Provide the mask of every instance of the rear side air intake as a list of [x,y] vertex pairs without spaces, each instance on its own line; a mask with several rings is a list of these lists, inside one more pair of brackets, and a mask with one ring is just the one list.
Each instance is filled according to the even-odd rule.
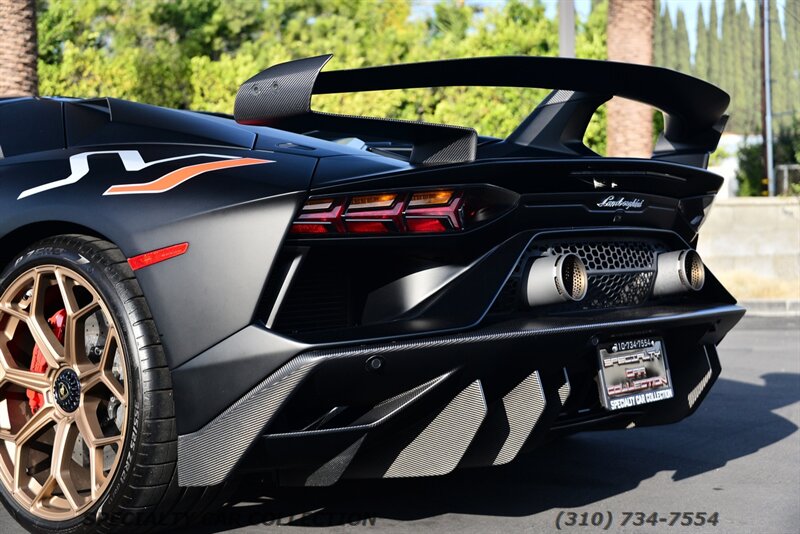
[[524,287],[526,301],[531,306],[538,306],[570,301],[580,301],[586,296],[588,285],[587,271],[583,261],[575,254],[569,254],[540,257],[531,264]]
[[705,267],[698,253],[693,250],[681,250],[659,254],[657,261],[657,273],[652,296],[659,297],[691,291],[698,291],[703,288],[705,280]]

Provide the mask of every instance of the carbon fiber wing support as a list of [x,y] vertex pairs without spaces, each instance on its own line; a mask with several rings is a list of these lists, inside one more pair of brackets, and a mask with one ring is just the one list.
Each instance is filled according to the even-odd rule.
[[446,163],[472,161],[477,155],[477,135],[473,129],[415,122],[327,114],[311,111],[312,95],[447,86],[488,86],[554,89],[553,93],[545,99],[508,139],[506,144],[561,154],[591,154],[581,140],[593,112],[611,97],[617,96],[651,105],[666,114],[665,129],[657,143],[652,157],[704,167],[709,154],[715,149],[727,119],[725,113],[730,100],[729,95],[714,85],[678,72],[658,67],[594,60],[516,56],[469,58],[320,72],[332,55],[324,55],[280,64],[267,69],[242,84],[236,98],[234,116],[239,123],[266,125],[298,132],[331,131],[359,135],[378,135],[412,143],[412,163]]

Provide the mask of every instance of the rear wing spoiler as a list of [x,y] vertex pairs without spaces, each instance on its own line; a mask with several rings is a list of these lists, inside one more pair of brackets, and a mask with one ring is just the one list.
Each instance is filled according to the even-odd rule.
[[665,129],[656,143],[653,158],[706,168],[709,155],[715,150],[727,120],[728,94],[714,85],[690,76],[664,68],[595,60],[515,56],[458,59],[320,72],[333,55],[325,55],[283,63],[266,69],[241,85],[235,103],[234,117],[239,123],[271,126],[300,133],[326,131],[358,135],[377,135],[413,144],[410,162],[427,164],[468,162],[475,159],[478,152],[478,136],[474,129],[429,123],[319,113],[311,109],[312,95],[449,86],[487,86],[554,89],[500,146],[492,149],[488,157],[519,156],[529,153],[564,155],[593,155],[582,140],[591,116],[598,107],[615,95],[656,107],[665,114]]

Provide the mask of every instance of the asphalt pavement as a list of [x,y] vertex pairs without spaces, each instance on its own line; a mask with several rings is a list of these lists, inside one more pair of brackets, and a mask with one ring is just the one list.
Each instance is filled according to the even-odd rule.
[[[239,505],[225,509],[217,524],[191,530],[196,533],[331,532],[504,532],[548,532],[593,533],[602,531],[632,533],[800,533],[800,345],[800,318],[746,318],[719,346],[723,372],[701,408],[687,420],[671,426],[579,434],[551,444],[502,468],[460,471],[442,478],[342,483],[330,489],[264,491],[251,483],[238,494]],[[24,532],[2,511],[0,533]]]

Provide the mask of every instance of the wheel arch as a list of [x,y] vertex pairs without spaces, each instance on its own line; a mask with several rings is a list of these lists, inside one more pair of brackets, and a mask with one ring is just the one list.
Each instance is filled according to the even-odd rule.
[[102,239],[114,243],[106,235],[94,229],[68,221],[58,220],[51,220],[47,221],[40,221],[24,225],[9,232],[0,238],[0,272],[4,269],[15,257],[27,247],[45,238],[68,234],[78,234]]

